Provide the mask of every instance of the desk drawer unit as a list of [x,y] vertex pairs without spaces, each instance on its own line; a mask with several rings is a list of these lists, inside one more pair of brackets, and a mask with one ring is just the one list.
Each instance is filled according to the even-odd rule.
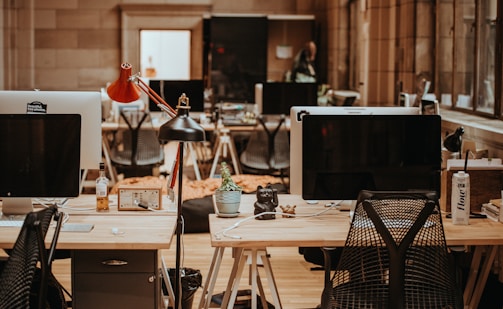
[[73,308],[147,308],[158,308],[158,304],[160,288],[160,282],[157,270],[157,250],[74,250],[72,257],[72,284]]

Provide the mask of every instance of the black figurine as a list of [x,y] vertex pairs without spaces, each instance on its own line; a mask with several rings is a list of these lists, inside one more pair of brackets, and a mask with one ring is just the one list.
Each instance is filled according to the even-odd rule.
[[277,189],[272,188],[272,184],[267,184],[267,187],[258,186],[256,195],[258,200],[254,204],[254,214],[257,215],[261,213],[268,212],[255,218],[261,220],[266,220],[275,219],[275,214],[272,213],[278,205],[278,196]]

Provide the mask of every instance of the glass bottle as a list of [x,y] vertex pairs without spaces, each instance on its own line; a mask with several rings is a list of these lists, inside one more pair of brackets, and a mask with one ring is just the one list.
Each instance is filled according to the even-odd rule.
[[109,205],[108,188],[109,180],[106,176],[105,171],[105,166],[103,162],[101,162],[100,165],[99,176],[96,180],[96,210],[99,211],[108,211],[109,209]]

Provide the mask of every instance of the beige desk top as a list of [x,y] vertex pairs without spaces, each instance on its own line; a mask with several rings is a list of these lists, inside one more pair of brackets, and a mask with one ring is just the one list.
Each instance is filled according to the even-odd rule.
[[[345,241],[350,224],[349,212],[343,212],[333,209],[317,216],[310,216],[291,218],[282,218],[280,208],[275,208],[278,213],[275,220],[262,220],[250,219],[253,213],[253,204],[256,199],[255,195],[243,195],[240,211],[240,215],[236,218],[221,218],[214,215],[209,215],[211,236],[211,243],[213,247],[287,247],[310,246],[325,246],[329,247],[344,246]],[[443,221],[446,238],[448,245],[503,245],[503,223],[495,222],[488,219],[471,219],[469,226],[457,225],[452,225],[451,220],[444,217]],[[296,214],[303,215],[311,215],[327,210],[326,201],[321,201],[315,205],[309,205],[298,195],[279,195],[279,205],[296,205]],[[239,236],[241,238],[224,237],[221,232],[239,222],[238,227],[226,232],[227,235]],[[241,221],[246,218],[250,218],[246,221]]]
[[[176,226],[176,216],[172,213],[166,213],[143,211],[124,211],[118,212],[116,207],[112,206],[109,212],[99,213],[94,210],[95,204],[95,195],[84,195],[70,201],[67,208],[61,208],[60,210],[69,214],[68,224],[92,223],[95,227],[89,232],[70,232],[62,231],[59,236],[57,249],[112,249],[117,250],[122,249],[145,250],[169,249]],[[0,248],[11,248],[19,232],[19,228],[13,227],[0,227]],[[52,228],[48,231],[47,240],[52,239]],[[118,233],[112,233],[112,228],[117,228]]]

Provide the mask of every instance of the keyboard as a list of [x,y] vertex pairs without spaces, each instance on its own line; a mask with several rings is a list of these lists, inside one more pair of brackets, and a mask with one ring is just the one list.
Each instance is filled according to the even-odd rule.
[[0,220],[0,227],[20,227],[22,226],[24,221],[18,220],[11,220],[3,219],[5,220]]

